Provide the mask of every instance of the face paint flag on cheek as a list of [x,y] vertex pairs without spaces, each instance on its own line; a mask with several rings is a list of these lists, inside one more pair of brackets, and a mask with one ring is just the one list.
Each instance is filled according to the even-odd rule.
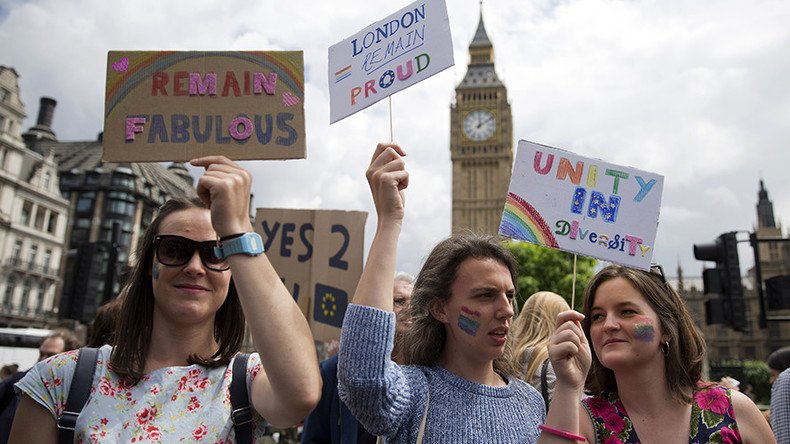
[[152,267],[152,275],[153,279],[158,279],[160,274],[160,268],[157,264],[153,264]]
[[458,324],[461,329],[468,334],[475,337],[479,328],[479,322],[473,318],[480,318],[480,313],[476,311],[468,309],[467,307],[462,307],[462,311],[465,313],[459,316]]
[[652,319],[645,317],[638,317],[634,326],[634,336],[637,340],[645,342],[652,342],[655,336],[654,332],[654,328]]

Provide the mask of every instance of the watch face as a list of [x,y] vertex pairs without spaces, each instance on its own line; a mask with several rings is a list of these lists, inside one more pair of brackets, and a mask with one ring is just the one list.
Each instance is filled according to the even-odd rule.
[[491,112],[484,110],[476,110],[469,113],[464,120],[464,134],[470,139],[474,141],[481,141],[489,139],[493,134],[496,128],[496,121],[495,117]]

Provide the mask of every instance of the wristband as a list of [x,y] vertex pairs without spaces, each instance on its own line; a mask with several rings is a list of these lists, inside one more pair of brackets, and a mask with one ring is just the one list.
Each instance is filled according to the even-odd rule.
[[547,426],[543,424],[538,426],[538,429],[544,432],[563,438],[582,442],[586,442],[586,438],[580,435],[574,434],[569,432],[556,429]]

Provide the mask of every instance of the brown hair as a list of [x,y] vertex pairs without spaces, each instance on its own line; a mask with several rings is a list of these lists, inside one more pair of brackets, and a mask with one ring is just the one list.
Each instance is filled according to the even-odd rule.
[[111,300],[100,306],[97,310],[95,318],[91,326],[91,332],[86,346],[97,348],[105,344],[114,344],[115,330],[123,301],[123,290],[121,296]]
[[[136,262],[132,269],[128,290],[121,306],[116,333],[115,345],[110,361],[111,369],[126,382],[133,385],[140,381],[143,375],[146,357],[150,344],[153,321],[154,295],[150,273],[153,264],[154,248],[154,240],[164,219],[171,214],[193,208],[205,209],[203,202],[196,199],[175,199],[167,201],[160,209],[158,214],[146,231],[136,253]],[[217,311],[214,323],[214,336],[219,346],[217,351],[209,357],[195,354],[189,356],[188,363],[201,365],[211,368],[227,365],[240,348],[243,339],[245,322],[242,309],[232,278],[225,301]]]
[[[549,291],[541,291],[533,294],[526,301],[520,313],[513,324],[512,333],[515,343],[513,347],[513,363],[519,370],[520,377],[529,383],[544,360],[548,358],[548,344],[555,327],[558,314],[564,311],[570,310],[570,306],[562,296]],[[529,359],[525,362],[524,356],[527,349],[532,349]]]
[[[668,390],[675,400],[687,404],[693,400],[691,396],[701,377],[703,361],[706,349],[704,341],[682,299],[664,280],[663,276],[618,265],[610,265],[601,270],[588,284],[585,293],[583,329],[588,340],[592,344],[590,333],[591,311],[598,287],[605,282],[619,277],[627,280],[648,302],[657,315],[663,334],[669,337],[669,345],[665,351],[665,372]],[[585,386],[594,396],[617,392],[615,376],[613,371],[603,366],[596,356],[595,350],[591,346],[592,364]]]
[[[435,365],[443,352],[446,339],[446,332],[444,324],[434,318],[430,311],[433,304],[442,303],[450,299],[452,284],[455,280],[458,268],[466,259],[493,259],[508,267],[514,286],[517,282],[516,262],[511,253],[498,242],[495,237],[473,234],[456,234],[438,243],[433,249],[426,260],[415,281],[409,311],[412,322],[411,327],[404,333],[402,351],[405,364],[428,366]],[[493,361],[494,369],[502,375],[515,375],[516,371],[511,363],[511,341],[507,341],[503,355]]]

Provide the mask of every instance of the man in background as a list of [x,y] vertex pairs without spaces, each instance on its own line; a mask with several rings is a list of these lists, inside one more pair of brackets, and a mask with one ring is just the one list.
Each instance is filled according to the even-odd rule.
[[[14,389],[14,384],[23,378],[28,371],[19,372],[5,379],[0,382],[0,444],[6,444],[8,440],[13,419],[19,402]],[[43,340],[39,348],[39,362],[63,352],[78,349],[81,345],[79,341],[71,331],[65,330],[57,330],[52,333]]]

